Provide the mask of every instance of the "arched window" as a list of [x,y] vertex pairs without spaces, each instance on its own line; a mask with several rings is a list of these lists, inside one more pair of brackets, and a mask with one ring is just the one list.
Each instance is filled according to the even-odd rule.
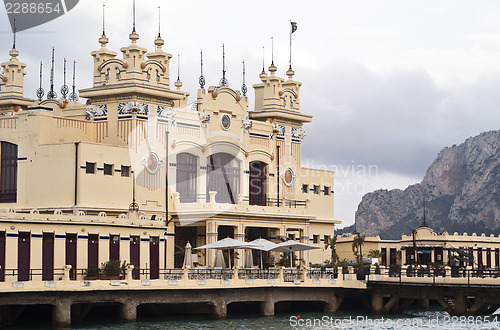
[[177,154],[176,177],[176,185],[177,191],[180,195],[180,203],[196,202],[197,188],[196,182],[198,157],[188,153],[181,153]]
[[249,164],[250,168],[249,190],[249,205],[257,205],[266,206],[266,185],[267,171],[267,167],[266,163],[258,161],[254,161]]
[[17,166],[18,150],[18,146],[14,144],[2,141],[0,145],[0,203],[11,203],[17,201]]
[[208,156],[207,160],[207,203],[209,200],[209,191],[217,191],[216,202],[221,203],[230,203],[234,204],[238,203],[238,196],[240,189],[240,162],[233,155],[225,153],[219,153]]

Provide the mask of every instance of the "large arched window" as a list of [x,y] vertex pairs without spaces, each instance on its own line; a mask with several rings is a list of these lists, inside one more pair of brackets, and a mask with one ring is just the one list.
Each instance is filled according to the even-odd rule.
[[266,163],[258,161],[254,161],[249,163],[250,170],[249,177],[249,205],[257,205],[266,206],[266,188],[267,168]]
[[216,202],[221,203],[230,203],[234,204],[238,203],[238,196],[240,188],[240,162],[233,155],[225,153],[219,153],[208,156],[207,160],[207,201],[209,201],[209,191],[217,191]]
[[9,203],[17,201],[17,166],[18,150],[18,146],[14,144],[2,141],[0,145],[0,203]]
[[176,177],[176,183],[177,191],[180,195],[180,202],[183,203],[196,202],[197,188],[196,182],[197,170],[197,157],[191,154],[187,153],[181,153],[177,154]]

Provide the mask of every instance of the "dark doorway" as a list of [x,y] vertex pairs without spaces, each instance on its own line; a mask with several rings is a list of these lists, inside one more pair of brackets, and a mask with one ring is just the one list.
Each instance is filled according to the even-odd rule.
[[434,250],[434,262],[437,263],[443,263],[443,248],[441,247],[436,247]]
[[30,277],[30,232],[19,232],[18,241],[18,281],[29,281]]
[[478,248],[477,251],[477,263],[478,267],[482,267],[483,265],[483,258],[482,254],[483,254],[482,248]]
[[134,267],[132,274],[133,279],[139,279],[140,277],[140,237],[138,236],[131,236],[130,239],[130,263],[135,266]]
[[394,248],[390,248],[390,265],[396,265],[397,261],[397,250]]
[[70,279],[72,280],[76,280],[77,266],[77,234],[66,233],[66,256],[65,265],[71,265],[72,267],[70,271]]
[[5,280],[5,259],[6,249],[5,251],[6,243],[6,232],[1,230],[0,235],[0,282],[4,282]]
[[381,263],[382,265],[387,266],[387,248],[381,248]]
[[97,234],[89,234],[88,237],[88,264],[87,262],[88,268],[100,267],[99,266],[99,235]]
[[109,256],[109,260],[120,260],[120,255],[119,251],[120,245],[120,236],[118,235],[110,235],[110,239]]
[[177,226],[175,229],[175,244],[174,267],[177,268],[181,268],[183,264],[184,254],[186,244],[189,241],[192,247],[196,247],[196,227],[185,227]]
[[497,269],[500,268],[500,249],[498,248],[496,248],[495,251],[495,266]]
[[42,281],[52,281],[54,272],[54,233],[43,233],[42,244]]
[[249,205],[257,205],[266,206],[266,187],[267,171],[267,167],[266,163],[258,161],[254,161],[249,164],[250,169],[249,178]]
[[491,248],[487,248],[486,255],[486,266],[489,268],[491,268]]
[[14,144],[6,142],[0,142],[0,203],[9,203],[17,201],[17,168],[18,150],[18,146]]
[[150,279],[158,279],[159,277],[159,238],[160,237],[156,236],[154,237],[150,237]]

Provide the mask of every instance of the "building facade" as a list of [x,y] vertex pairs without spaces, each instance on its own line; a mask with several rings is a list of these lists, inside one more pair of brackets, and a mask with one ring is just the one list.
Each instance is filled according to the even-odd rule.
[[[52,87],[45,100],[41,91],[36,101],[25,97],[23,87],[26,65],[20,62],[18,50],[10,50],[10,60],[1,64],[0,85],[0,210],[0,265],[3,276],[10,269],[25,273],[29,269],[59,269],[69,264],[75,269],[84,269],[111,260],[127,261],[139,269],[172,268],[182,263],[182,248],[188,241],[195,247],[229,236],[245,241],[261,237],[272,240],[291,239],[321,246],[334,233],[333,200],[333,172],[301,168],[301,147],[305,132],[302,124],[311,122],[312,116],[300,112],[300,82],[294,80],[294,71],[290,68],[285,79],[277,76],[274,64],[260,74],[260,82],[255,85],[255,109],[249,111],[245,85],[240,91],[227,86],[227,82],[205,88],[204,78],[194,100],[190,102],[180,80],[172,81],[169,66],[172,55],[162,49],[164,43],[160,36],[154,41],[155,50],[151,52],[139,45],[139,35],[135,30],[129,35],[130,45],[120,49],[122,56],[106,48],[109,39],[104,34],[99,38],[100,48],[91,53],[93,61],[93,86],[79,91],[79,97],[87,99],[85,103],[78,101],[78,96],[67,91],[59,99]],[[300,254],[304,262],[323,262],[331,253],[322,249]],[[200,264],[211,265],[213,251],[202,251]],[[235,256],[234,265],[241,262]]]

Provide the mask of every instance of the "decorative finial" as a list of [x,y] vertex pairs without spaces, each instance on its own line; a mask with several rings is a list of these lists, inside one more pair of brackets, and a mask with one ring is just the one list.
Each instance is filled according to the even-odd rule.
[[44,89],[42,87],[42,77],[43,65],[41,61],[40,64],[40,73],[39,88],[37,90],[36,95],[38,99],[38,101],[42,101],[42,99],[44,95]]
[[199,80],[200,88],[203,89],[204,89],[205,83],[205,77],[203,75],[203,53],[202,51],[200,52],[201,58],[201,74]]
[[158,38],[161,38],[160,32],[161,30],[161,9],[159,4],[158,9],[158,15],[159,19],[158,24]]
[[177,89],[179,91],[183,84],[182,83],[180,80],[180,54],[178,54],[178,78],[174,85]]
[[73,68],[73,77],[72,92],[69,96],[69,100],[74,101],[78,101],[78,95],[76,93],[75,76],[75,72],[76,62],[74,59]]
[[228,86],[228,82],[225,76],[226,72],[225,67],[225,49],[224,44],[222,45],[223,51],[223,74],[222,78],[219,83],[221,87]]
[[273,37],[271,37],[272,45],[272,62],[269,68],[268,68],[272,76],[273,75],[274,75],[277,70],[277,68],[274,64],[274,59],[273,61],[274,55],[274,44]]
[[262,73],[265,73],[265,46],[262,46],[263,53],[262,64],[263,62]]
[[48,100],[49,99],[53,99],[57,98],[57,95],[55,91],[54,90],[54,56],[55,50],[53,46],[52,53],[52,62],[51,69],[50,86],[50,90],[47,95]]
[[16,47],[16,31],[17,33],[16,24],[16,19],[14,16],[13,25],[13,49],[17,48]]
[[133,33],[136,32],[135,26],[136,20],[136,11],[135,11],[136,9],[135,0],[133,0],[133,29],[132,31]]
[[245,61],[243,61],[243,83],[241,87],[241,90],[243,94],[243,96],[246,96],[247,91],[247,87],[245,83]]
[[64,62],[63,85],[61,88],[61,94],[64,99],[66,99],[69,91],[68,85],[67,87],[66,82],[66,60],[64,57]]
[[289,67],[289,71],[293,71],[292,68],[291,62],[292,58],[292,35],[297,29],[297,23],[290,20],[291,27],[290,34],[290,52]]
[[102,8],[102,18],[103,30],[102,34],[104,37],[105,33],[105,5],[103,1]]

